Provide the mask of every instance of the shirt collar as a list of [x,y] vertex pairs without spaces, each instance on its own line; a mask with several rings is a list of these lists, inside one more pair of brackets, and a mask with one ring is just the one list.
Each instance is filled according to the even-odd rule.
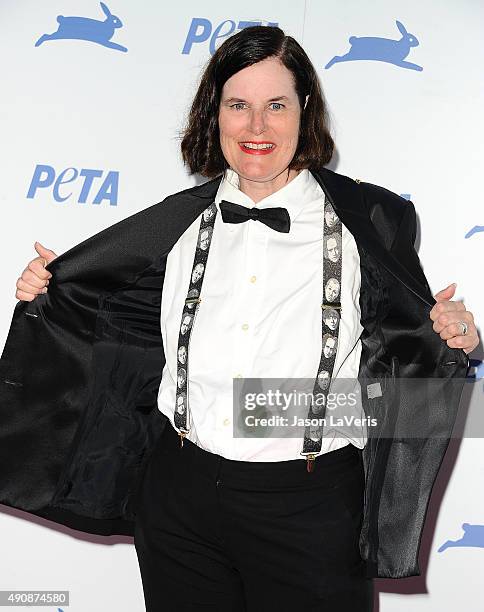
[[308,169],[304,169],[291,181],[277,191],[264,198],[255,204],[251,198],[239,189],[239,177],[236,172],[229,168],[225,172],[216,194],[215,202],[220,213],[219,203],[223,200],[225,200],[251,208],[255,206],[261,209],[263,208],[279,206],[287,209],[292,223],[305,205],[312,201],[320,195],[320,191],[319,185]]

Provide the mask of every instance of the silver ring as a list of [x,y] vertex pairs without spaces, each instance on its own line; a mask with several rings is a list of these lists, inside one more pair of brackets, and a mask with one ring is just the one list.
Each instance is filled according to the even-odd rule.
[[459,321],[459,322],[462,326],[462,335],[466,335],[468,332],[468,324],[463,321]]

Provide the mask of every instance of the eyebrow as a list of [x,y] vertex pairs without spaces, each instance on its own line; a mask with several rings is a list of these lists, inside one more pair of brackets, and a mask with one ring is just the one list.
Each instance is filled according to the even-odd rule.
[[[287,101],[290,99],[286,96],[282,95],[282,96],[271,97],[271,98],[266,101],[268,102],[283,101]],[[224,99],[224,103],[243,102],[247,102],[243,98],[232,97],[225,100]]]

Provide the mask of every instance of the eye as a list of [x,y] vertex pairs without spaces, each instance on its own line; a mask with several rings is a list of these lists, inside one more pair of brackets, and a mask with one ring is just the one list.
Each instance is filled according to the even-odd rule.
[[271,102],[271,106],[273,107],[273,110],[280,110],[285,107],[284,106],[283,104],[276,102],[272,103]]
[[232,105],[230,107],[235,109],[236,110],[242,110],[242,108],[244,105],[243,101]]

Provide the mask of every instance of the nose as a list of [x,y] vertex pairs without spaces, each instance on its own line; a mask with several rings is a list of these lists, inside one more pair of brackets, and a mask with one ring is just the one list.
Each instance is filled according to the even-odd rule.
[[264,110],[258,109],[251,109],[249,121],[249,128],[254,134],[258,134],[262,133],[265,129],[265,121]]

